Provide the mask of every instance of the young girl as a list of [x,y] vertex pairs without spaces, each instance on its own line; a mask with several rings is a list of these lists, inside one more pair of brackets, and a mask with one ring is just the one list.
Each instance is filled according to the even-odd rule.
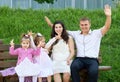
[[[24,34],[22,37],[21,42],[21,47],[16,49],[14,49],[14,45],[13,40],[10,42],[11,47],[9,49],[9,53],[12,55],[18,55],[17,67],[16,65],[15,70],[19,77],[19,82],[24,82],[24,77],[29,76],[33,76],[32,81],[33,82],[37,82],[37,76],[40,71],[39,69],[39,65],[37,64],[33,64],[33,56],[39,54],[40,52],[39,48],[35,48],[37,49],[35,50],[31,48],[30,47],[30,39],[29,35]],[[38,47],[40,46],[38,45],[37,45]]]
[[[39,33],[37,33],[35,37],[34,41],[33,43],[33,39],[31,35],[31,43],[33,48],[36,48],[36,46],[40,45],[40,51],[41,51],[40,55],[34,56],[35,62],[37,62],[40,66],[40,72],[38,76],[39,80],[39,82],[42,82],[42,77],[47,77],[47,82],[51,82],[51,75],[53,75],[52,61],[51,60],[49,56],[48,55],[48,51],[49,50],[45,49],[45,40],[44,36],[43,36]],[[47,44],[47,46],[50,46],[54,41],[55,40],[50,40]]]

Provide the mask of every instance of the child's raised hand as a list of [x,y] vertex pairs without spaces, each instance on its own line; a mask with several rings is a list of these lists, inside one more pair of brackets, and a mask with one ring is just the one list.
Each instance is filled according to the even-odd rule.
[[36,46],[39,48],[41,47],[41,42],[38,42],[40,43]]
[[14,47],[14,41],[13,43],[14,39],[13,38],[10,42],[11,47]]
[[28,33],[28,35],[32,36],[34,33],[31,31],[26,32]]

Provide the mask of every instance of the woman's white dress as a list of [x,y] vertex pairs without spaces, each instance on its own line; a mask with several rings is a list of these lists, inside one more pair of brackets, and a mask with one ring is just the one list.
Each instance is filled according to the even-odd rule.
[[70,65],[67,65],[67,61],[66,61],[69,55],[70,55],[69,47],[68,43],[67,45],[66,42],[62,39],[60,39],[57,44],[53,46],[52,52],[51,56],[52,55],[53,64],[53,68],[54,74],[57,73],[63,73],[67,72],[70,73]]

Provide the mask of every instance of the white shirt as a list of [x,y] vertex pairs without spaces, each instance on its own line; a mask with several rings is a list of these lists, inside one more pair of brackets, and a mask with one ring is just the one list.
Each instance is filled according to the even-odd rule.
[[101,40],[102,36],[101,29],[97,29],[99,30],[95,30],[91,31],[91,29],[88,34],[89,35],[85,35],[81,34],[81,31],[68,31],[68,32],[74,39],[76,44],[77,52],[77,57],[85,57],[94,58],[98,58],[100,45]]

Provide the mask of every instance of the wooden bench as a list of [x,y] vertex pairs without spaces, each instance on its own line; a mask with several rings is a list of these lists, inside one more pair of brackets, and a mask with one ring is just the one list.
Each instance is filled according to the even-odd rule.
[[[8,53],[9,47],[10,45],[3,44],[2,40],[0,40],[0,70],[6,69],[7,68],[12,67],[16,65],[17,56],[12,56]],[[0,74],[0,82],[18,82],[18,78],[17,74],[12,75],[4,77]],[[88,70],[84,69],[80,71],[81,82],[86,82],[87,78],[86,80],[87,76],[87,71]],[[111,66],[99,66],[99,71],[106,71],[111,70]],[[99,64],[100,63],[102,62],[100,56],[98,60],[99,60]],[[16,48],[20,46],[21,45],[15,45]],[[42,80],[44,81],[42,82],[46,82],[46,78]]]
[[[8,53],[9,47],[9,45],[4,45],[2,41],[0,39],[0,70],[1,70],[12,67],[16,65],[16,62],[17,56],[12,56]],[[18,78],[17,74],[11,75],[4,77],[0,74],[0,82],[18,82]],[[16,45],[17,48],[19,45]]]

